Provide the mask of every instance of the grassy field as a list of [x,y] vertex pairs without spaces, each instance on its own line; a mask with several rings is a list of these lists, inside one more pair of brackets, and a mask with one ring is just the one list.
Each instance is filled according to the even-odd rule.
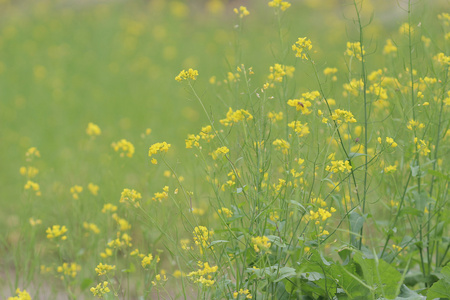
[[22,299],[80,299],[220,299],[430,299],[450,297],[449,234],[449,209],[450,87],[450,18],[447,1],[240,1],[20,1],[0,0],[0,203],[0,298]]

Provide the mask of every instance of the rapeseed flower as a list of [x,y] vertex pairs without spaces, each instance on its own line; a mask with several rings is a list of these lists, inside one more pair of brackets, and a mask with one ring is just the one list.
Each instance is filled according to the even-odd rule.
[[233,297],[234,299],[238,298],[239,295],[244,295],[246,299],[252,299],[252,296],[248,289],[243,289],[241,288],[240,290],[233,293]]
[[198,75],[198,71],[191,68],[188,71],[184,70],[181,71],[175,78],[175,80],[180,82],[184,80],[196,80],[196,79]]
[[334,173],[342,172],[346,172],[350,173],[352,169],[352,167],[347,159],[345,162],[342,160],[334,160],[336,161],[331,161],[331,166],[326,166],[326,171],[328,171]]
[[118,152],[120,151],[121,152],[120,155],[122,157],[126,156],[125,155],[131,158],[132,158],[134,153],[135,153],[135,148],[133,144],[125,139],[121,139],[121,140],[117,142],[113,142],[111,146],[113,147],[114,151]]
[[41,196],[41,193],[39,184],[30,180],[28,180],[24,187],[25,191],[26,190],[30,189],[34,191],[36,196]]
[[213,278],[211,274],[217,272],[218,268],[218,266],[211,267],[208,262],[202,263],[204,262],[199,261],[198,263],[199,269],[196,271],[191,272],[186,276],[195,278],[194,279],[194,283],[200,283],[208,287],[214,285],[215,281],[211,279]]
[[246,110],[241,109],[239,110],[233,111],[230,107],[225,119],[220,120],[220,123],[224,125],[225,126],[231,126],[240,121],[246,120],[248,121],[253,119],[253,116]]
[[106,275],[107,273],[108,272],[116,269],[116,267],[115,265],[111,265],[99,263],[95,269],[96,272],[98,276]]
[[310,133],[308,125],[308,123],[303,124],[299,121],[294,121],[290,123],[287,126],[293,129],[296,134],[297,132],[298,137],[302,137],[309,134]]
[[307,52],[312,49],[312,44],[310,40],[308,38],[304,37],[302,38],[298,38],[297,43],[296,41],[294,45],[292,45],[292,50],[296,52],[295,56],[305,60],[308,60]]
[[103,295],[110,292],[110,290],[108,287],[108,282],[106,281],[102,282],[104,283],[100,283],[95,287],[91,287],[90,291],[92,292],[94,296],[99,298],[103,298]]
[[271,244],[266,236],[258,236],[256,237],[252,237],[251,239],[255,252],[259,252],[262,250],[260,249],[266,250],[270,248]]
[[167,199],[168,198],[169,188],[168,186],[165,186],[162,192],[156,192],[152,198],[153,201],[159,201],[161,203],[163,199]]
[[272,0],[274,1],[270,1],[268,4],[269,7],[280,7],[282,11],[284,11],[291,6],[291,3],[287,2],[288,1],[276,0]]
[[237,14],[238,14],[240,18],[244,18],[242,17],[247,16],[250,14],[246,7],[242,6],[241,5],[239,9],[236,8],[235,7],[233,11]]
[[108,204],[104,204],[102,209],[102,213],[113,212],[117,211],[117,206],[110,203],[106,203]]
[[79,194],[83,191],[83,187],[78,185],[75,185],[70,188],[70,192],[72,195],[73,199],[77,200],[78,198],[79,200]]
[[91,231],[96,234],[99,234],[100,232],[100,230],[97,225],[93,223],[83,222],[83,228],[87,230]]
[[393,43],[391,39],[387,39],[386,42],[386,43],[383,49],[383,54],[387,54],[385,55],[391,54],[395,55],[397,52],[397,48]]
[[216,150],[211,153],[210,154],[215,161],[219,156],[223,156],[229,153],[229,149],[225,146],[223,146],[216,149]]
[[202,252],[203,254],[203,249],[205,249],[209,247],[210,243],[210,238],[211,240],[213,233],[214,235],[213,231],[209,231],[205,226],[197,226],[196,228],[195,226],[193,233],[193,237],[195,244],[199,246],[201,254]]
[[366,53],[363,45],[362,48],[360,42],[356,42],[352,43],[353,42],[347,42],[347,48],[344,54],[351,57],[355,57],[360,61],[362,61],[362,58]]
[[99,136],[101,134],[101,130],[98,125],[95,124],[91,122],[89,123],[88,124],[88,128],[87,126],[86,133],[90,136]]
[[126,188],[122,191],[121,196],[119,202],[121,203],[125,203],[132,204],[136,207],[138,207],[140,206],[139,199],[143,199],[142,198],[141,194],[133,189],[130,189]]
[[152,254],[148,254],[148,255],[143,257],[141,263],[142,267],[145,268],[151,264],[153,260],[153,256]]
[[230,218],[233,216],[233,212],[230,209],[223,207],[220,209],[218,209],[218,213],[220,214],[224,213],[222,214],[224,215],[228,218]]
[[26,156],[26,160],[29,161],[33,160],[35,158],[40,157],[40,153],[38,149],[36,147],[32,147],[28,149],[25,155]]
[[277,150],[281,150],[283,154],[287,155],[289,150],[290,146],[289,142],[288,142],[283,139],[276,139],[273,143]]
[[[160,142],[153,144],[149,149],[148,156],[151,157],[156,154],[164,152],[167,153],[171,146],[172,145],[165,142]],[[154,158],[153,157],[151,161],[153,164],[157,164],[157,160]]]
[[25,167],[24,166],[20,168],[19,171],[22,176],[25,176],[30,179],[35,177],[39,172],[40,171],[36,168],[31,166]]
[[50,228],[51,227],[47,228],[46,232],[47,234],[47,238],[51,240],[52,239],[56,238],[61,237],[61,240],[66,240],[67,238],[68,237],[64,234],[68,231],[66,227],[67,226],[54,225]]
[[[73,278],[76,277],[77,273],[81,270],[81,266],[75,263],[63,263],[63,265],[62,266],[58,266],[57,271],[59,273],[63,273],[63,275],[65,275],[69,276]],[[61,280],[62,279],[65,277],[61,276]]]
[[18,287],[15,292],[16,294],[16,296],[12,297],[10,297],[6,300],[31,300],[31,297],[29,293],[25,290],[21,291]]
[[92,183],[89,183],[88,185],[88,189],[91,193],[92,195],[97,196],[98,194],[99,186]]

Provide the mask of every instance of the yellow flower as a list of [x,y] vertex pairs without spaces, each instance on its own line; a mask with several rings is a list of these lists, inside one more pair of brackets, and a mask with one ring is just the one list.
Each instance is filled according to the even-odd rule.
[[117,211],[117,206],[110,203],[107,203],[106,205],[105,203],[102,209],[102,213],[110,212],[114,212]]
[[331,117],[333,120],[337,122],[337,124],[341,124],[342,123],[342,119],[345,123],[352,123],[356,122],[356,120],[351,112],[349,111],[344,110],[340,109],[336,109],[332,114]]
[[29,221],[30,225],[33,227],[37,225],[38,225],[42,224],[42,220],[38,219],[30,218]]
[[70,192],[72,195],[73,199],[79,199],[79,194],[83,191],[83,187],[78,185],[75,185],[70,188]]
[[298,38],[297,43],[296,41],[294,45],[292,45],[292,50],[296,52],[295,56],[300,58],[303,59],[308,60],[307,53],[308,51],[312,49],[312,44],[310,40],[305,37],[302,38]]
[[205,249],[209,247],[210,243],[209,241],[213,234],[213,231],[209,231],[205,226],[197,226],[196,228],[195,226],[193,233],[194,237],[193,237],[195,244],[199,246],[201,252],[203,253],[203,249]]
[[162,202],[163,199],[167,199],[168,197],[169,187],[167,186],[165,186],[162,192],[156,192],[152,198],[153,201],[157,201]]
[[407,23],[405,23],[400,26],[399,31],[400,34],[409,35],[410,31],[412,36],[414,33],[414,28],[411,28],[409,24]]
[[342,172],[346,172],[350,173],[352,169],[351,165],[350,165],[348,160],[345,161],[345,162],[342,160],[338,160],[336,161],[331,161],[331,166],[326,166],[326,171],[332,172],[335,173]]
[[229,154],[229,149],[225,146],[218,148],[210,154],[215,161],[219,156],[223,156],[227,154],[228,152]]
[[309,134],[310,133],[308,125],[308,123],[303,124],[299,121],[294,121],[290,123],[287,126],[291,128],[297,133],[298,137],[302,137]]
[[95,124],[91,122],[89,123],[88,124],[88,128],[87,126],[86,133],[90,136],[99,136],[101,134],[101,130],[98,125]]
[[270,1],[268,4],[269,7],[280,7],[282,11],[284,11],[291,6],[291,3],[287,2],[288,1],[276,0],[272,0],[274,1]]
[[127,203],[132,204],[136,207],[138,207],[140,206],[139,201],[139,199],[143,199],[142,198],[141,194],[133,189],[131,189],[125,188],[122,192],[121,194],[120,203]]
[[231,218],[233,216],[233,212],[230,209],[223,207],[217,211],[219,212],[217,213],[221,214],[223,213],[227,218]]
[[37,149],[36,147],[32,147],[28,149],[25,155],[27,161],[31,161],[33,159],[37,157],[40,157],[40,153]]
[[395,55],[397,52],[397,48],[393,43],[391,39],[387,39],[386,42],[386,44],[383,49],[383,54],[391,54],[391,53]]
[[34,191],[36,196],[41,196],[41,193],[39,184],[35,182],[28,180],[24,187],[25,191],[26,190],[30,189]]
[[287,155],[288,153],[289,147],[290,149],[290,144],[286,141],[282,139],[276,139],[273,143],[277,150],[281,150],[283,154]]
[[246,7],[242,6],[240,6],[239,10],[236,8],[235,7],[233,11],[237,14],[238,14],[240,18],[244,18],[242,17],[247,16],[250,14]]
[[241,109],[239,110],[233,111],[230,107],[225,119],[220,120],[220,123],[224,125],[225,126],[231,126],[236,123],[240,121],[246,120],[248,121],[253,119],[253,116],[246,110]]
[[148,255],[143,257],[141,264],[143,268],[145,268],[150,265],[153,260],[153,258],[152,254],[148,254]]
[[75,263],[63,263],[63,265],[58,267],[57,270],[58,273],[63,273],[63,275],[65,275],[69,276],[73,278],[76,277],[77,273],[81,270],[81,266]]
[[95,270],[99,277],[100,276],[104,275],[108,272],[116,269],[116,266],[112,265],[105,264],[99,263],[95,269]]
[[395,165],[390,165],[384,168],[384,170],[385,173],[392,173],[396,171],[397,170],[397,166]]
[[88,185],[88,189],[91,193],[92,195],[97,196],[98,194],[99,186],[92,183],[89,183]]
[[17,287],[15,294],[16,292],[16,296],[14,297],[10,297],[6,300],[31,300],[31,297],[29,293],[25,290],[22,291],[18,288]]
[[120,155],[122,157],[126,156],[125,155],[131,158],[133,155],[135,151],[135,148],[133,144],[125,139],[121,139],[120,141],[112,143],[112,145],[111,145],[116,152],[121,152]]
[[104,284],[100,283],[95,287],[91,287],[90,291],[92,292],[94,296],[99,298],[103,298],[103,295],[110,292],[110,289],[107,287],[108,283],[109,282],[105,281],[102,283]]
[[67,238],[66,234],[65,236],[64,234],[68,231],[66,227],[67,226],[54,225],[50,228],[51,227],[47,228],[46,232],[47,234],[47,238],[50,239],[56,238],[61,236],[61,240],[66,240]]
[[26,167],[22,166],[19,171],[21,175],[26,176],[31,179],[32,178],[36,176],[39,172],[40,171],[36,168],[31,166]]
[[89,230],[96,234],[99,234],[100,232],[100,230],[97,225],[93,223],[83,222],[83,227],[87,230]]
[[[160,142],[153,144],[149,149],[148,156],[150,157],[155,154],[165,152],[166,154],[171,146],[171,144],[167,144],[166,142]],[[152,158],[152,162],[153,164],[157,164],[157,160],[154,158]]]
[[175,80],[180,82],[184,80],[189,80],[189,79],[193,80],[197,80],[196,79],[198,75],[198,71],[191,68],[188,71],[184,70],[181,71],[178,76],[175,77]]
[[269,112],[267,116],[269,120],[273,123],[274,123],[283,119],[283,112],[277,112],[279,113],[272,111],[274,112]]
[[251,240],[253,244],[253,249],[254,247],[255,252],[260,252],[262,247],[263,250],[266,250],[270,248],[271,244],[266,236],[258,236],[256,237],[252,237]]
[[194,283],[200,283],[208,287],[214,285],[215,281],[211,279],[213,278],[211,274],[217,272],[218,268],[218,266],[211,267],[208,262],[202,263],[204,262],[199,261],[198,263],[199,269],[196,271],[191,272],[186,276],[191,277],[193,277],[194,281]]
[[270,73],[268,77],[269,81],[272,82],[271,87],[273,87],[273,82],[278,82],[278,83],[282,82],[284,77],[291,77],[292,79],[295,69],[295,67],[291,66],[287,66],[279,64],[275,64],[274,66],[270,66]]
[[352,43],[353,42],[347,42],[347,48],[344,54],[351,57],[355,56],[359,61],[362,61],[362,56],[366,53],[363,45],[362,48],[360,42],[356,42]]

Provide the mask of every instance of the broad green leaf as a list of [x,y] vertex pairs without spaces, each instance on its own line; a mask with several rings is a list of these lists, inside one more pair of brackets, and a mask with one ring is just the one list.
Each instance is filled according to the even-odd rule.
[[91,287],[92,284],[93,286],[93,280],[89,278],[85,278],[85,280],[84,278],[80,285],[80,289],[83,290],[87,289],[87,288]]
[[443,278],[432,285],[430,289],[428,290],[427,295],[427,300],[432,299],[450,299],[450,282],[446,281]]
[[359,239],[361,230],[366,216],[362,216],[357,213],[358,212],[352,211],[349,216],[350,225],[351,239],[351,243],[354,247],[358,247]]

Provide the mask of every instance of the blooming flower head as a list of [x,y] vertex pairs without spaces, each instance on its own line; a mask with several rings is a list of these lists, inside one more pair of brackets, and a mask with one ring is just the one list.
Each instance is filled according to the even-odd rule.
[[36,168],[31,166],[25,167],[24,166],[20,168],[19,171],[22,176],[25,176],[30,179],[36,176],[39,172],[40,171]]
[[25,155],[26,156],[26,160],[29,161],[33,160],[35,158],[40,157],[40,153],[38,149],[36,147],[32,147],[28,149]]
[[[282,82],[284,77],[288,77],[292,78],[295,70],[295,67],[278,64],[273,65],[275,66],[270,66],[270,70],[269,68],[270,73],[267,79],[271,82]],[[269,86],[273,87],[273,83]]]
[[201,252],[203,253],[203,249],[206,249],[210,244],[210,240],[213,234],[213,231],[209,231],[205,226],[197,226],[196,228],[195,226],[193,233],[194,237],[193,237],[195,244],[199,246]]
[[109,293],[110,291],[110,289],[108,287],[108,282],[106,281],[102,282],[104,283],[99,283],[97,286],[93,287],[91,287],[90,291],[92,292],[94,296],[99,298],[103,298],[103,295]]
[[41,193],[39,184],[30,180],[28,180],[24,187],[25,190],[29,190],[30,189],[34,191],[35,192],[36,196],[41,196]]
[[212,274],[218,271],[218,266],[211,267],[208,262],[202,263],[204,262],[199,261],[198,263],[199,269],[196,271],[190,272],[187,276],[194,280],[194,283],[200,283],[205,286],[207,287],[212,286],[215,282],[213,279]]
[[175,77],[175,80],[180,82],[184,80],[189,80],[189,79],[193,80],[197,80],[196,79],[198,75],[198,71],[191,68],[188,71],[184,70],[181,71],[178,76]]
[[122,157],[126,156],[125,155],[131,158],[133,155],[135,151],[135,148],[133,144],[125,139],[121,139],[120,141],[112,143],[112,148],[113,146],[114,151],[118,152],[120,151],[121,152],[120,155]]
[[214,160],[218,158],[219,156],[223,156],[229,152],[229,149],[225,146],[221,147],[220,147],[216,149],[216,150],[211,153],[211,155]]
[[106,275],[108,272],[116,269],[116,267],[115,265],[111,265],[99,263],[95,269],[96,272],[98,276]]
[[236,123],[240,121],[247,120],[252,120],[253,116],[246,110],[241,109],[239,110],[233,111],[230,107],[225,119],[220,120],[220,123],[224,125],[225,126],[231,126]]
[[134,207],[139,207],[139,199],[143,199],[142,198],[141,194],[133,189],[131,189],[125,188],[122,192],[121,194],[120,203],[128,203],[133,204],[136,206]]
[[87,127],[86,132],[89,136],[99,136],[101,134],[101,130],[98,125],[94,124],[95,123],[90,122]]
[[[63,265],[58,267],[57,270],[58,273],[63,273],[61,274],[66,275],[73,278],[76,277],[77,273],[81,270],[81,266],[75,263],[63,263]],[[63,279],[63,276],[60,278]]]
[[266,250],[270,248],[271,244],[266,236],[258,236],[256,237],[252,237],[252,242],[255,252],[259,252],[262,250],[260,249]]
[[241,5],[239,9],[236,8],[235,7],[233,11],[237,14],[238,14],[240,18],[244,18],[242,17],[247,16],[250,14],[246,7],[242,6]]
[[143,257],[141,263],[142,267],[145,268],[150,265],[153,260],[153,258],[152,254],[148,254],[148,255]]
[[89,183],[88,185],[88,189],[91,193],[92,195],[97,196],[98,194],[99,186],[92,183]]
[[304,37],[302,38],[298,38],[297,42],[294,42],[296,43],[292,45],[292,50],[296,52],[295,56],[308,61],[307,52],[308,51],[312,49],[312,44],[310,40],[308,38]]
[[48,240],[49,239],[53,239],[59,237],[61,237],[61,240],[66,240],[67,238],[66,234],[65,236],[64,234],[68,231],[66,227],[67,226],[54,225],[50,228],[49,226],[46,231]]
[[397,52],[397,48],[393,43],[391,39],[387,39],[389,40],[386,40],[386,44],[383,49],[383,54],[391,54],[395,55]]
[[[152,157],[152,155],[156,155],[154,154],[165,152],[166,154],[171,146],[171,144],[168,144],[165,142],[154,143],[149,149],[149,151],[148,153],[149,157]],[[154,158],[153,157],[152,162],[153,164],[157,164],[157,160]]]
[[78,198],[79,200],[79,194],[83,191],[83,187],[78,185],[75,185],[70,188],[70,192],[72,195],[73,199],[77,200]]
[[303,124],[299,121],[294,121],[290,123],[287,126],[291,128],[297,133],[298,137],[302,137],[310,133],[308,125],[308,123]]
[[270,1],[268,4],[269,7],[281,8],[282,11],[284,11],[291,6],[291,3],[287,2],[288,1],[276,0],[272,0],[274,1]]
[[361,46],[360,42],[356,42],[352,43],[353,42],[347,42],[347,48],[344,54],[351,57],[355,56],[359,61],[362,61],[362,58],[365,54],[364,46],[361,47]]
[[165,186],[162,192],[157,192],[155,193],[153,198],[152,199],[153,201],[157,201],[162,202],[163,199],[167,199],[168,197],[169,187],[167,186]]
[[8,300],[31,300],[31,297],[29,293],[25,290],[22,291],[18,288],[17,287],[15,294],[16,292],[16,296],[12,297],[9,297]]
[[282,139],[276,139],[273,143],[277,150],[281,150],[284,155],[288,154],[288,149],[289,151],[290,146],[289,142],[286,141]]

